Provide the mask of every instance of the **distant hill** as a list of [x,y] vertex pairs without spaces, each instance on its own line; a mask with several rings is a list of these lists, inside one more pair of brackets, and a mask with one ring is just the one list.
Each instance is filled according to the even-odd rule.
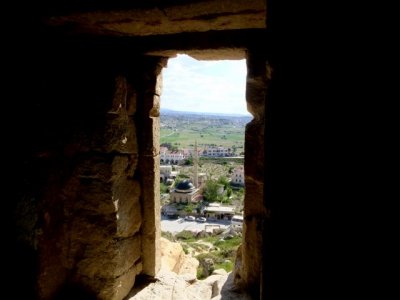
[[247,117],[251,119],[252,117],[251,115],[241,114],[225,113],[221,113],[201,112],[192,112],[182,111],[178,111],[162,108],[160,110],[160,114],[165,115],[191,115],[206,116],[210,116],[214,117],[218,116],[225,117]]

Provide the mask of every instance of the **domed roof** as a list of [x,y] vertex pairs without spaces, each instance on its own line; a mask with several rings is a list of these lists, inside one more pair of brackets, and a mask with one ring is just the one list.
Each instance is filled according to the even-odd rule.
[[183,180],[176,185],[175,189],[179,192],[189,192],[193,190],[194,188],[193,184],[188,180]]

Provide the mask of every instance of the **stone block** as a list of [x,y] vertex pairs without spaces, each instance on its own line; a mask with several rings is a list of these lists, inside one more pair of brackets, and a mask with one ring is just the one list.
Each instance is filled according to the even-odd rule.
[[105,278],[91,277],[81,276],[78,280],[85,285],[87,289],[94,291],[96,295],[96,299],[103,300],[121,300],[125,298],[134,285],[136,277],[136,275],[140,273],[141,265],[140,261],[138,263],[129,268],[127,272],[115,278]]
[[126,112],[118,115],[109,114],[107,117],[107,123],[102,134],[101,131],[97,141],[96,139],[93,147],[107,153],[113,152],[122,153],[130,153],[130,154],[138,152],[138,148],[135,123],[131,119]]
[[117,155],[113,157],[111,169],[112,167],[112,181],[115,181],[122,176],[123,177],[132,178],[134,175],[137,168],[138,160],[138,155],[136,154],[126,154],[124,155]]
[[207,299],[211,299],[212,293],[212,288],[209,284],[205,284],[201,281],[197,281],[186,288],[184,291],[185,298],[183,299],[200,300]]
[[114,213],[115,209],[112,200],[111,183],[105,183],[102,181],[86,177],[80,180],[85,182],[80,185],[73,203],[72,202],[73,208],[75,212],[79,210],[83,211],[95,213],[104,215],[108,215]]
[[109,112],[114,113],[119,113],[123,110],[126,110],[127,94],[127,85],[126,78],[123,76],[119,76],[115,78],[115,86],[114,95],[112,101],[112,107]]
[[246,125],[245,150],[246,155],[245,158],[245,165],[246,187],[247,185],[247,178],[251,177],[255,180],[262,182],[264,181],[265,167],[264,137],[265,129],[265,123],[261,121],[254,120]]
[[114,183],[113,188],[113,200],[115,208],[116,214],[116,219],[117,231],[116,235],[119,237],[129,237],[138,232],[142,223],[141,206],[139,198],[141,191],[140,186],[138,181],[132,180],[126,178],[121,178]]
[[80,261],[77,265],[77,273],[80,275],[92,278],[96,277],[103,278],[116,278],[128,271],[141,256],[141,239],[139,235],[131,238],[115,241],[117,240],[110,239],[101,243],[90,243],[85,250],[84,255],[85,258]]
[[102,215],[90,214],[86,211],[75,211],[75,213],[69,220],[66,226],[69,231],[71,241],[80,242],[85,244],[102,242],[109,239],[110,237],[115,235],[116,230],[116,226],[115,219],[113,214],[109,215]]
[[128,83],[127,90],[127,99],[126,108],[128,116],[132,116],[135,115],[137,107],[137,93],[133,86]]
[[154,95],[161,96],[162,92],[163,84],[163,78],[162,73],[159,73],[157,77],[156,78],[155,93],[156,94]]
[[[158,98],[158,96],[151,96],[150,100],[152,103],[148,110],[144,113],[145,117],[142,117],[141,121],[141,131],[142,129],[140,141],[141,145],[141,154],[147,156],[155,156],[159,154],[160,144],[160,124],[159,119],[157,116],[159,113],[159,102],[154,104],[154,98]],[[153,113],[154,117],[151,115]]]
[[259,181],[254,181],[254,179],[246,176],[246,191],[244,203],[244,212],[245,216],[256,215],[262,215],[265,213],[264,210],[264,183]]

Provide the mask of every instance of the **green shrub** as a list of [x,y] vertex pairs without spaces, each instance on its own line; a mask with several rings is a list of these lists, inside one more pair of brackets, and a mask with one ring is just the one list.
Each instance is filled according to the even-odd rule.
[[189,254],[189,250],[187,244],[181,244],[183,250],[185,254]]
[[214,243],[214,246],[216,246],[219,248],[224,250],[229,249],[235,248],[235,249],[239,246],[242,241],[242,237],[238,236],[237,236],[227,240],[219,240]]
[[197,279],[198,279],[200,280],[205,278],[203,268],[199,266],[197,269]]
[[222,249],[224,250],[219,251],[219,255],[222,257],[226,258],[227,259],[234,259],[236,256],[237,249]]
[[224,261],[224,262],[220,264],[216,264],[215,267],[215,269],[223,269],[227,272],[231,272],[233,270],[234,264],[232,261]]
[[172,242],[175,242],[176,240],[173,234],[172,233],[167,231],[168,232],[161,231],[161,236],[167,239]]
[[185,240],[186,242],[191,241],[195,241],[194,235],[191,231],[185,230],[182,231],[176,234],[176,239],[181,240]]
[[220,257],[218,252],[211,252],[207,253],[203,253],[196,256],[200,263],[205,260],[203,259],[209,258],[213,260],[215,262],[213,263],[219,264],[223,263],[225,259],[222,257]]
[[210,237],[206,237],[202,238],[203,241],[208,242],[213,244],[220,239],[218,238],[220,237],[214,236],[208,236]]
[[194,242],[189,245],[197,251],[206,250],[208,250],[209,247],[206,245],[199,243]]
[[160,192],[161,194],[168,193],[169,191],[169,187],[162,182],[160,184]]

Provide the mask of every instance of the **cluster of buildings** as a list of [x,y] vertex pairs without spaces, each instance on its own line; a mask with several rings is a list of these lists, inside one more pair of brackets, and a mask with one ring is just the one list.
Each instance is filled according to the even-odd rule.
[[[194,151],[196,150],[190,149],[185,149],[177,151],[171,151],[166,147],[160,147],[160,165],[177,165],[181,164],[190,157],[194,157]],[[197,156],[210,157],[230,157],[234,156],[234,152],[231,148],[221,147],[207,147],[203,150],[197,150]]]
[[[203,199],[202,189],[207,179],[206,173],[198,173],[198,158],[199,152],[197,149],[197,144],[196,142],[193,152],[189,153],[189,155],[193,154],[193,161],[194,171],[192,177],[184,180],[176,184],[174,188],[170,190],[169,195],[170,203],[197,203]],[[201,213],[208,218],[225,219],[231,219],[234,214],[234,208],[229,206],[223,206],[216,204],[210,203],[209,206],[205,207]],[[174,171],[171,165],[160,165],[160,181],[164,182],[171,187],[179,172],[180,171]],[[240,166],[233,169],[230,178],[231,187],[239,187],[244,186],[244,166]],[[176,207],[171,207],[166,212],[167,216],[169,214],[176,215]],[[222,194],[225,192],[222,184],[221,188],[218,192]],[[165,150],[163,154],[167,154]],[[183,153],[179,153],[184,157]]]
[[[177,185],[174,189],[170,191],[170,200],[172,204],[174,202],[179,203],[194,203],[203,198],[198,196],[202,188],[205,184],[207,180],[207,176],[206,173],[200,173],[196,171],[194,172],[196,173],[192,175],[190,179],[184,180]],[[160,166],[160,182],[163,182],[169,186],[173,184],[176,178],[180,171],[173,171],[171,165],[166,165],[164,166]],[[244,187],[245,183],[244,174],[244,169],[242,165],[233,169],[232,173],[230,177],[230,182],[232,187]],[[197,170],[196,166],[195,170]]]

